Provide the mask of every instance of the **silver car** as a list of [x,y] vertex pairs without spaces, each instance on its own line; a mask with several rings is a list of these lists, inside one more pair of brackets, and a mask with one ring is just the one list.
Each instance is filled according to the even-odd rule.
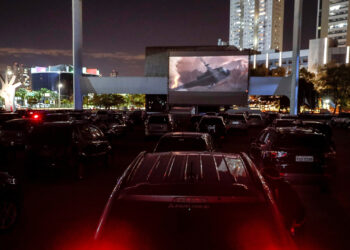
[[174,123],[172,115],[168,114],[153,114],[149,116],[145,122],[145,136],[160,136],[166,133],[174,131]]

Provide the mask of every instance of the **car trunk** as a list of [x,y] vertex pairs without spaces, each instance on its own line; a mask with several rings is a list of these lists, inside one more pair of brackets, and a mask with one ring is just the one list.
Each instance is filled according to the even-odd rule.
[[187,197],[182,199],[174,198],[170,201],[156,202],[140,201],[120,200],[114,205],[101,234],[100,241],[113,247],[118,246],[125,249],[213,249],[294,249],[287,232],[271,207],[264,202],[242,197],[224,203],[220,202],[220,197],[215,197],[219,202],[207,202],[205,197]]

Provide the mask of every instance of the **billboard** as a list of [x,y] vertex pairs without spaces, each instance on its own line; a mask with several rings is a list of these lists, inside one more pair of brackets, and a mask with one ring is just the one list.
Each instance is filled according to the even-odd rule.
[[203,55],[177,56],[169,56],[169,104],[212,105],[246,105],[247,101],[248,79],[249,59],[249,55]]

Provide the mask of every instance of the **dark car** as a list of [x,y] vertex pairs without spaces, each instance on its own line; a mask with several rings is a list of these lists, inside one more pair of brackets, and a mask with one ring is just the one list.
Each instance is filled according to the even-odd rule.
[[317,132],[324,134],[329,141],[331,142],[332,140],[332,130],[331,126],[324,122],[316,121],[307,121],[299,120],[298,125],[300,127],[302,127],[312,129]]
[[271,124],[270,126],[275,127],[293,127],[297,126],[298,122],[297,120],[293,119],[275,119]]
[[0,128],[0,147],[11,147],[24,148],[25,144],[27,143],[28,135],[33,128],[34,126],[38,124],[38,121],[33,119],[23,118],[17,118],[19,119],[14,119],[4,122]]
[[21,205],[21,197],[17,182],[17,180],[12,176],[5,172],[0,172],[0,232],[11,229],[17,221],[19,216]]
[[262,115],[258,113],[251,113],[253,114],[249,114],[247,118],[247,122],[249,127],[263,127],[264,125],[264,120]]
[[192,115],[190,119],[191,127],[191,131],[197,131],[197,128],[200,121],[203,115],[198,115],[198,114],[196,115]]
[[163,135],[168,132],[171,132],[175,130],[175,125],[172,114],[152,114],[146,119],[145,124],[145,136],[159,136]]
[[[119,179],[110,197],[100,220],[95,236],[95,250],[102,246],[111,249],[258,249],[295,249],[294,244],[288,229],[293,231],[300,204],[290,196],[283,201],[289,204],[283,207],[294,212],[282,214],[278,200],[246,154],[235,154],[188,152],[167,152],[165,153],[140,153]],[[281,192],[280,196],[288,194]]]
[[118,113],[110,112],[111,113],[106,113],[102,115],[98,114],[96,118],[93,122],[93,124],[100,128],[107,137],[107,138],[112,139],[115,137],[125,135],[128,129],[122,115]]
[[155,147],[154,152],[180,151],[213,151],[213,144],[211,136],[207,133],[185,132],[171,132],[173,133],[168,133],[162,136]]
[[16,113],[0,112],[0,128],[4,122],[8,121],[13,119],[20,118],[20,115]]
[[226,134],[226,129],[223,117],[219,116],[210,116],[206,115],[202,117],[199,123],[197,128],[197,132],[202,132],[211,134],[214,138],[224,138],[224,137]]
[[226,125],[226,128],[228,132],[238,129],[243,130],[247,130],[248,128],[247,120],[246,119],[244,114],[228,114],[226,117],[225,121]]
[[27,147],[27,154],[32,170],[43,170],[69,167],[73,171],[77,171],[78,175],[80,174],[85,163],[94,159],[101,159],[104,164],[108,164],[111,148],[109,143],[105,138],[103,132],[96,126],[83,122],[57,122],[45,123],[35,127],[29,136],[29,141]]
[[250,144],[250,154],[259,167],[274,167],[288,180],[294,183],[309,184],[318,184],[323,188],[327,187],[328,178],[334,174],[335,170],[335,152],[332,146],[324,135],[309,129],[301,128],[276,128],[270,127],[263,130],[255,140]]

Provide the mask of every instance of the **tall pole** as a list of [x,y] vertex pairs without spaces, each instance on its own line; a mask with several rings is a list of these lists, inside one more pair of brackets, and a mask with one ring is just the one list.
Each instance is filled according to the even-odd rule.
[[302,8],[303,0],[293,0],[295,1],[294,8],[294,13],[293,36],[293,52],[292,73],[290,103],[290,114],[293,115],[297,115],[298,113],[298,90],[299,86],[300,52],[301,31],[302,17]]
[[72,15],[73,37],[73,65],[74,71],[73,82],[74,104],[74,110],[82,110],[82,98],[80,84],[80,80],[82,76],[82,43],[83,39],[82,28],[82,0],[72,0],[72,10],[73,14]]
[[61,93],[60,95],[60,90],[61,88],[59,83],[58,88],[58,108],[62,107],[61,106],[61,99],[60,101],[61,97],[60,99]]

